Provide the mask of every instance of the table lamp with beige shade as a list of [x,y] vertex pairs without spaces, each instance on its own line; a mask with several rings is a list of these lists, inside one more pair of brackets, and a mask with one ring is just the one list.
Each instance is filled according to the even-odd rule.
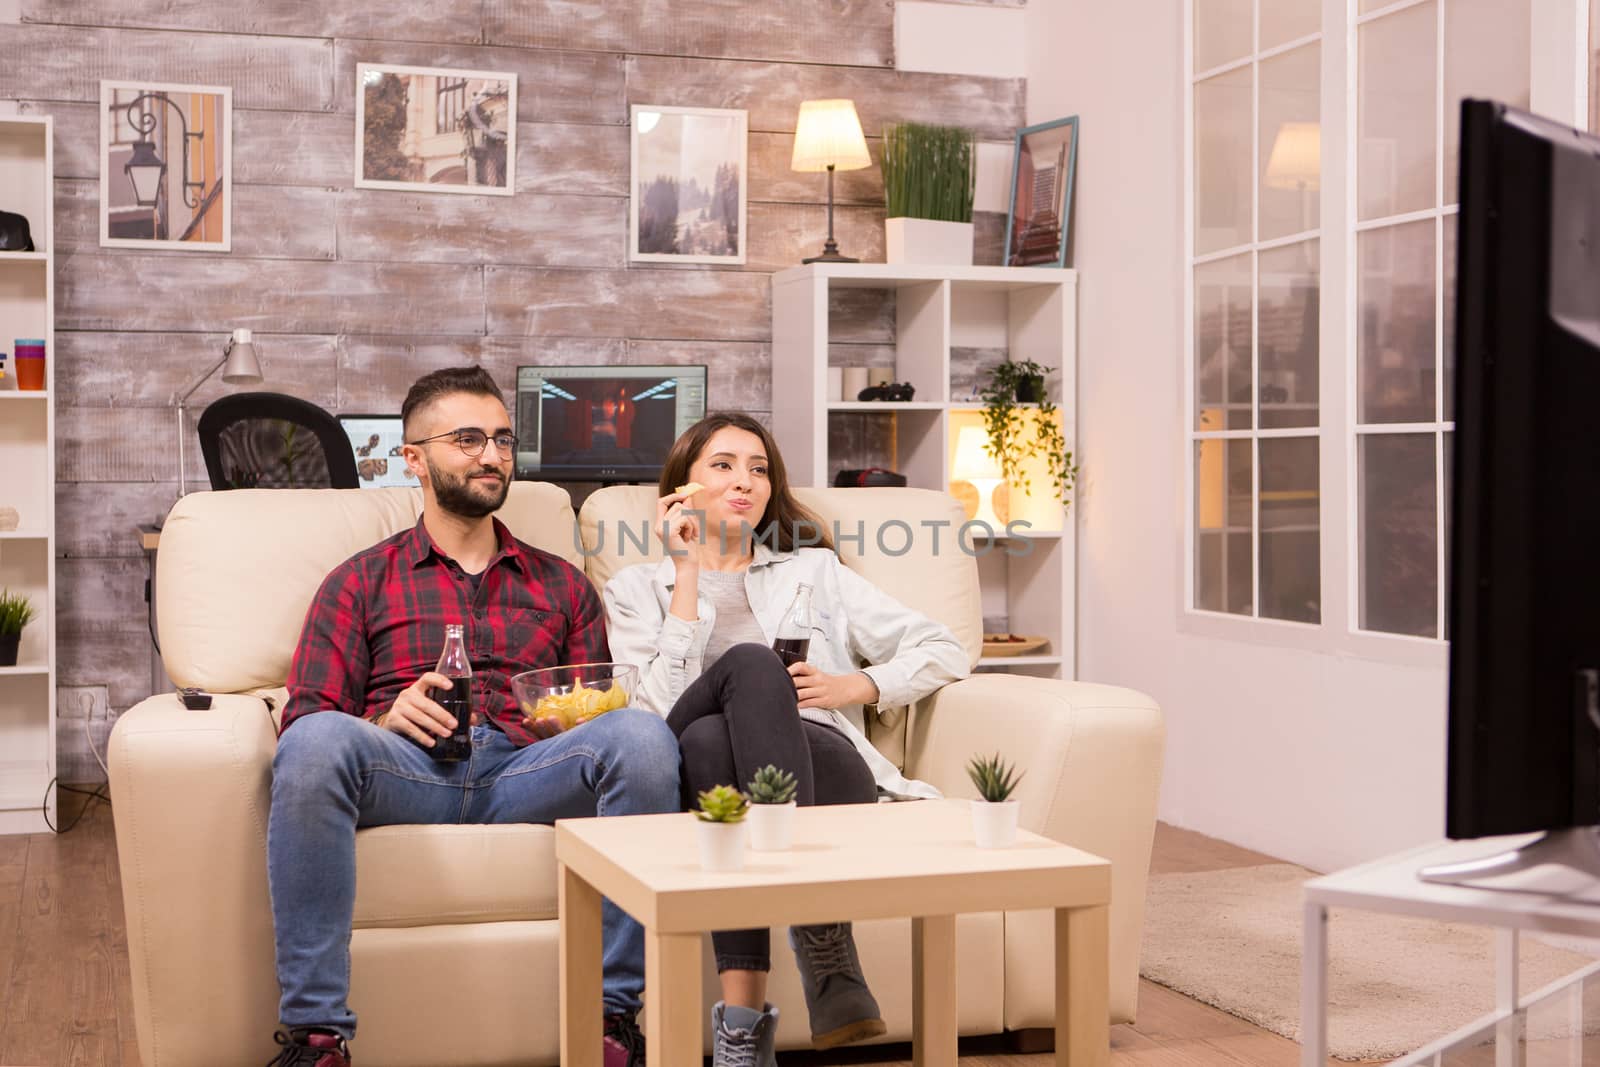
[[1305,194],[1320,190],[1320,124],[1314,121],[1302,122],[1283,122],[1278,129],[1263,177],[1263,183],[1268,189],[1296,190],[1300,195],[1300,228],[1302,232],[1310,228],[1310,213]]
[[999,512],[1008,509],[1006,499],[997,499],[998,489],[1005,481],[998,459],[988,452],[988,434],[981,426],[964,426],[959,431],[956,450],[951,469],[951,477],[954,483],[967,482],[976,490],[976,504],[972,502],[971,495],[962,493],[958,485],[952,484],[952,493],[962,500],[970,521],[985,523],[998,532],[1006,528],[1006,519]]
[[869,167],[871,162],[859,119],[852,101],[847,98],[802,101],[797,121],[791,169],[800,172],[827,172],[828,233],[823,252],[817,256],[804,259],[802,263],[825,262],[855,263],[857,259],[841,255],[833,235],[834,205],[834,170],[857,170]]

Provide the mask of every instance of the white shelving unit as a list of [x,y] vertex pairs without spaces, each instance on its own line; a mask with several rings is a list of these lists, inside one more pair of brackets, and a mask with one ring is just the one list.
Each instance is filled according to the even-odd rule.
[[53,129],[50,117],[0,117],[0,207],[26,216],[37,252],[0,252],[0,344],[10,356],[17,338],[44,338],[46,345],[46,390],[16,392],[14,374],[0,397],[0,502],[19,511],[19,529],[0,533],[0,586],[30,598],[37,616],[23,631],[17,666],[0,667],[0,833],[46,832],[56,813],[55,792],[49,788],[56,771],[55,719],[56,651],[54,372],[55,366],[53,264]]
[[[795,485],[827,486],[842,463],[829,460],[829,423],[832,418],[874,413],[891,421],[892,465],[912,486],[948,491],[959,430],[968,425],[982,426],[982,406],[969,397],[955,398],[952,387],[951,348],[1003,349],[1014,359],[1030,359],[1054,371],[1046,383],[1052,401],[1058,405],[1068,448],[1075,448],[1076,378],[1076,272],[1067,270],[995,267],[937,267],[876,264],[812,264],[785,270],[773,276],[773,427]],[[978,560],[985,618],[1004,614],[1011,632],[1049,639],[1036,655],[982,658],[980,667],[1065,679],[1075,675],[1075,509],[1063,513],[1041,464],[1029,469],[1034,492],[1009,494],[1010,520],[1031,523],[1027,537],[995,537]],[[830,350],[830,294],[843,289],[889,289],[895,296],[894,379],[915,385],[914,399],[907,402],[828,401],[826,389]]]

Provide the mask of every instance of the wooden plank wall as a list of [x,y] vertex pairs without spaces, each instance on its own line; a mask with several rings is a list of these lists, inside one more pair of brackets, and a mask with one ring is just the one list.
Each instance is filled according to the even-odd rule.
[[[820,249],[825,227],[823,177],[788,170],[797,105],[807,97],[853,97],[874,150],[885,121],[916,120],[971,125],[985,141],[1007,142],[1024,117],[1024,81],[895,71],[892,0],[422,0],[362,5],[308,0],[20,0],[21,22],[0,32],[0,97],[56,119],[59,634],[61,685],[107,685],[114,713],[148,695],[149,651],[136,523],[157,521],[177,498],[174,402],[236,326],[255,329],[269,389],[304,397],[333,411],[397,410],[409,382],[426,370],[470,359],[488,367],[509,391],[521,363],[709,363],[712,406],[770,411],[770,274]],[[234,89],[234,246],[231,254],[149,253],[97,247],[98,96],[101,78],[229,85]],[[355,64],[372,61],[517,72],[519,76],[517,196],[480,198],[353,189]],[[743,269],[627,263],[628,107],[635,103],[744,108],[749,112],[749,262]],[[836,227],[843,250],[869,260],[883,259],[881,178],[876,168],[838,176]],[[858,299],[839,313],[839,362],[870,362],[893,337],[893,308]],[[71,708],[63,708],[60,747],[64,777],[98,778]],[[1004,216],[979,215],[979,262],[998,262]],[[215,378],[193,397],[193,413],[225,392]],[[197,447],[189,448],[190,485],[206,483]]]

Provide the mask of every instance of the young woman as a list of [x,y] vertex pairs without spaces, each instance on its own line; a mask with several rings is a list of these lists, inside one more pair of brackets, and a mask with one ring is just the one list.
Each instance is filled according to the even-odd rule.
[[[769,762],[796,775],[799,805],[875,802],[880,793],[898,797],[938,797],[932,786],[903,778],[864,736],[863,705],[906,706],[967,673],[967,654],[947,627],[899,603],[842,564],[815,518],[793,499],[775,442],[760,423],[742,413],[711,414],[684,432],[673,446],[661,476],[656,528],[669,554],[665,560],[624,568],[604,588],[612,658],[642,666],[635,704],[665,715],[683,750],[686,799],[719,783],[743,788]],[[816,1047],[827,1048],[876,1036],[886,1029],[862,972],[848,922],[791,929]],[[712,1010],[717,1063],[750,1062],[772,1067],[777,1010],[766,1001],[770,937],[765,929],[717,932],[713,938],[723,998]],[[813,589],[813,631],[806,659],[786,667],[771,647],[779,624],[802,582]]]

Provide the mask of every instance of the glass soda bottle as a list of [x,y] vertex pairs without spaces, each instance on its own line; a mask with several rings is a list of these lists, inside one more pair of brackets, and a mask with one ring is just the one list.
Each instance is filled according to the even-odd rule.
[[460,762],[471,756],[471,684],[472,672],[464,641],[464,629],[462,625],[446,625],[443,651],[435,668],[436,672],[450,679],[452,686],[449,690],[435,688],[430,697],[456,720],[457,725],[449,737],[435,737],[433,747],[428,751],[434,760],[442,762]]
[[813,629],[812,586],[806,583],[799,583],[794,599],[779,623],[773,647],[786,668],[793,663],[806,661]]

